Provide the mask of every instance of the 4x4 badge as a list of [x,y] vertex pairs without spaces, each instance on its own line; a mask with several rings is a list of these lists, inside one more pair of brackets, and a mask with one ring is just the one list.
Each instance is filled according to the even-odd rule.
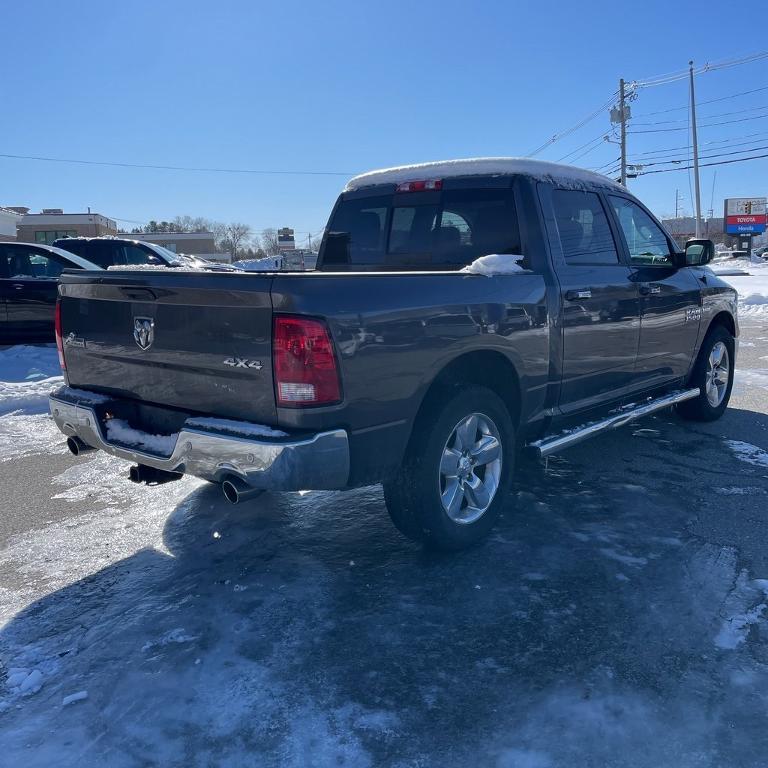
[[253,360],[235,357],[224,359],[223,364],[235,368],[246,368],[258,370],[262,369],[263,365],[260,360]]
[[134,317],[134,328],[133,332],[134,340],[141,350],[146,350],[152,345],[154,338],[154,319],[147,317]]

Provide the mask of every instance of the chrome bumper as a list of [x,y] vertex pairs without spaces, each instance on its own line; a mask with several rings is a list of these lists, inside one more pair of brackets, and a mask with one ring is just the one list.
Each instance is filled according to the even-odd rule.
[[[328,490],[345,488],[349,475],[349,445],[346,431],[339,429],[308,436],[267,439],[239,436],[216,430],[185,426],[179,432],[172,454],[166,457],[107,441],[104,428],[95,409],[99,404],[108,407],[109,399],[93,394],[64,387],[49,396],[49,407],[54,420],[65,436],[78,438],[88,445],[124,459],[166,471],[189,474],[214,482],[221,482],[228,477],[236,476],[254,488],[279,491]],[[243,421],[244,428],[251,426]]]

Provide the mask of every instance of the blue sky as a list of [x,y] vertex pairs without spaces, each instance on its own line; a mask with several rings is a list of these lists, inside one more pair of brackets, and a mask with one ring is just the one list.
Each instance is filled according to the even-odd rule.
[[[139,2],[47,2],[7,4],[3,10],[4,119],[0,120],[0,153],[150,164],[334,172],[339,176],[285,176],[201,173],[72,165],[0,158],[0,204],[98,211],[130,224],[185,214],[244,221],[255,229],[293,225],[300,232],[320,230],[346,175],[394,164],[480,155],[524,155],[609,100],[621,76],[633,81],[684,69],[691,57],[699,65],[761,50],[759,38],[750,35],[740,43],[723,29],[722,5],[652,0],[631,8],[619,3],[541,3],[425,1],[355,2]],[[751,64],[707,73],[697,78],[697,97],[702,101],[768,85],[768,59]],[[686,110],[643,118],[643,114],[687,105],[687,81],[641,90],[632,105],[635,123],[682,119],[649,128],[685,128]],[[717,216],[725,196],[766,195],[767,159],[718,167],[714,201]],[[692,210],[687,172],[648,175],[629,184],[659,215],[674,211],[676,188],[684,195],[683,208]],[[575,133],[536,156],[555,161],[609,129],[607,111]],[[754,146],[768,146],[768,118],[701,129],[702,155],[706,142],[764,132]],[[685,130],[629,135],[630,155],[687,145]],[[700,118],[768,104],[768,91],[699,107]],[[587,167],[597,167],[618,156],[618,146],[605,143],[576,162]],[[714,167],[702,171],[702,208],[709,209]],[[718,118],[709,122],[768,114],[767,110]]]

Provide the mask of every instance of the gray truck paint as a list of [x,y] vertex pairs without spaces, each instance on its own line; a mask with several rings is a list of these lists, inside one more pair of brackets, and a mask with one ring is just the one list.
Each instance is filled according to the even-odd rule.
[[[707,328],[716,316],[736,331],[736,292],[707,269],[633,265],[616,230],[621,262],[611,266],[571,266],[563,260],[550,199],[552,186],[531,178],[514,178],[524,252],[530,260],[531,273],[488,277],[447,271],[413,272],[323,272],[321,248],[318,273],[199,273],[168,270],[67,274],[61,280],[63,331],[86,343],[66,346],[69,385],[148,405],[135,413],[155,425],[162,415],[204,414],[268,424],[292,433],[314,433],[340,428],[349,432],[352,464],[351,485],[379,480],[399,463],[421,404],[441,372],[465,359],[477,376],[488,366],[510,380],[492,382],[514,398],[521,433],[528,439],[633,397],[674,388],[685,382]],[[276,311],[324,318],[333,334],[344,397],[335,407],[276,408],[273,388],[271,354],[271,321]],[[132,338],[134,317],[152,317],[155,331],[153,346],[143,352]],[[261,361],[261,368],[232,368],[223,363],[233,357]],[[592,292],[589,299],[567,298],[586,287]],[[587,189],[602,195],[607,191],[596,185]]]

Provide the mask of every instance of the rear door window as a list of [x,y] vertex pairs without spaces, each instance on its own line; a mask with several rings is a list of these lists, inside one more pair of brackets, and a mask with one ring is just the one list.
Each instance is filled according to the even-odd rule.
[[553,204],[564,260],[569,264],[597,264],[614,265],[620,262],[618,253],[605,210],[597,193],[572,190],[554,189],[553,194]]

